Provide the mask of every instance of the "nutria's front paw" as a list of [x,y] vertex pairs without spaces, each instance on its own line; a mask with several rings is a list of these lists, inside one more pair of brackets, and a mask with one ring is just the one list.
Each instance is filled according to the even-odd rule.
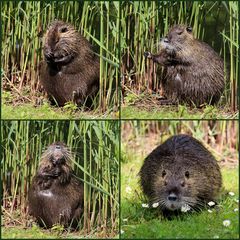
[[172,57],[174,57],[176,54],[176,52],[174,48],[172,47],[168,47],[165,49],[167,54]]
[[57,177],[60,176],[61,170],[58,168],[54,168],[51,172],[51,173],[53,177]]
[[152,58],[152,54],[149,52],[144,52],[144,57],[151,59]]
[[65,64],[69,63],[73,58],[74,57],[70,54],[69,54],[65,56],[60,56],[58,55],[54,56],[54,62],[58,63]]

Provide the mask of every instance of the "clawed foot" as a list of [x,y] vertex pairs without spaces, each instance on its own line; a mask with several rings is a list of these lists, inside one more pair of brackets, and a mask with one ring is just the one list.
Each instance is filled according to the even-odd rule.
[[151,59],[152,59],[152,54],[151,53],[147,51],[148,52],[144,52],[144,57]]
[[80,89],[76,89],[78,90],[74,90],[72,93],[72,99],[73,103],[77,104],[77,106],[80,106],[84,103],[82,93]]

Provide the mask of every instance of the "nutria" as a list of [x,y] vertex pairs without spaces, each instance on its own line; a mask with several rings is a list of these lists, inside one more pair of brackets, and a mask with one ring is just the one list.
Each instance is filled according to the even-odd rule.
[[197,211],[213,200],[215,202],[219,194],[222,182],[220,170],[216,160],[208,150],[197,140],[187,135],[177,135],[172,137],[171,137],[152,151],[145,160],[139,174],[140,176],[140,181],[144,194],[149,198],[150,204],[156,207],[157,205],[164,213],[179,212],[186,208],[192,211]]
[[59,106],[63,106],[66,102],[73,101],[79,106],[85,104],[90,98],[94,97],[99,87],[99,57],[93,52],[92,47],[88,41],[76,31],[71,24],[60,21],[54,21],[49,26],[44,38],[44,44],[43,51],[45,59],[42,64],[40,75],[40,81],[47,93],[51,102],[55,103]]
[[48,228],[53,226],[55,224],[60,224],[66,227],[70,226],[72,227],[76,227],[83,211],[83,184],[73,175],[73,171],[71,165],[72,156],[66,145],[60,142],[57,142],[50,145],[44,153],[41,158],[40,164],[36,174],[33,178],[28,197],[30,215],[36,218],[40,226]]
[[165,67],[164,68],[161,81],[162,81],[163,92],[165,93],[167,99],[174,103],[185,103],[199,107],[204,104],[214,104],[218,102],[224,89],[224,65],[223,61],[219,56],[209,45],[194,38],[192,32],[192,28],[184,25],[177,25],[171,28],[167,36],[163,38],[160,44],[160,52],[155,55],[148,52],[144,53],[145,57],[152,59],[155,62]]

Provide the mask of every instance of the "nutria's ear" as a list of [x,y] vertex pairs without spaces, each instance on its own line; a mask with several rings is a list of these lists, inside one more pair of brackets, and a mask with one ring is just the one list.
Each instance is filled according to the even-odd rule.
[[192,31],[192,27],[187,26],[189,27],[186,28],[187,32],[191,33]]

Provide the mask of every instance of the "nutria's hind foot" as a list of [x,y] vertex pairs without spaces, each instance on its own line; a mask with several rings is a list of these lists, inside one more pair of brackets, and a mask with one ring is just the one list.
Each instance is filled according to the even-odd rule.
[[74,103],[78,106],[82,106],[84,104],[84,100],[83,100],[84,98],[82,94],[82,92],[78,87],[78,89],[73,91],[72,94],[72,99],[73,103]]
[[152,59],[152,54],[151,53],[147,51],[148,52],[144,52],[144,57],[151,59]]

